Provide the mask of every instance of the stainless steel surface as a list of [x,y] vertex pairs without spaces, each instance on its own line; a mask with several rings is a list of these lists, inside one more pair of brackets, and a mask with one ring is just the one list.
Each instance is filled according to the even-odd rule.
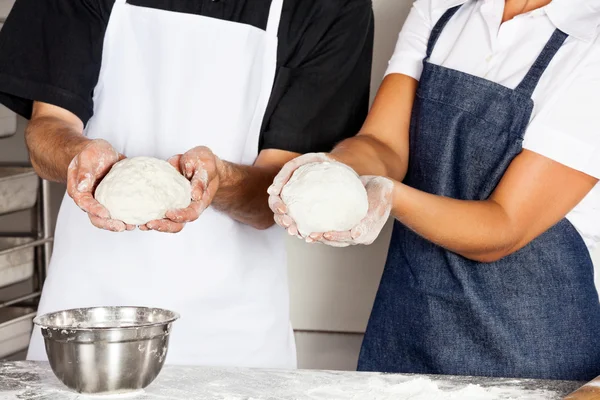
[[38,317],[33,322],[41,327],[51,368],[57,377],[68,387],[80,393],[95,394],[128,392],[143,389],[153,382],[162,369],[167,353],[172,323],[180,317],[174,312],[158,309],[134,307],[103,307],[63,311]]
[[32,321],[36,314],[35,309],[28,307],[5,307],[0,310],[0,358],[4,358],[27,348],[32,330]]
[[0,235],[0,242],[2,242],[6,239],[27,239],[23,241],[15,241],[15,243],[20,243],[13,247],[3,248],[0,244],[0,256],[22,250],[29,249],[36,247],[49,242],[53,242],[53,238],[48,238],[36,240],[23,236],[17,237],[5,237],[2,235]]
[[39,179],[32,168],[18,167],[12,167],[2,166],[0,169],[0,215],[31,208],[35,205],[37,199],[39,183]]
[[4,308],[24,302],[28,300],[31,300],[37,298],[41,296],[41,292],[35,292],[20,297],[12,300],[1,303],[0,304],[0,309]]
[[7,286],[28,279],[33,275],[34,263],[33,239],[27,238],[16,238],[0,237],[0,287]]
[[[40,205],[41,219],[40,217],[41,225],[39,232],[42,238],[49,238],[52,236],[51,219],[50,221],[51,216],[50,191],[50,183],[43,179],[41,186],[40,197],[41,195]],[[51,241],[47,241],[44,245],[44,250],[41,262],[43,269],[39,271],[41,281],[44,282],[49,265],[52,252],[52,247],[53,243]]]

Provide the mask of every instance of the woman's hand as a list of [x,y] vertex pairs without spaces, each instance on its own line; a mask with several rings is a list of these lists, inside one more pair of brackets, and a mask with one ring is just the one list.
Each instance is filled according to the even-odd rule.
[[[351,231],[341,232],[316,232],[303,239],[310,243],[318,242],[335,247],[344,247],[362,244],[367,245],[372,244],[379,235],[388,220],[392,205],[392,195],[394,187],[393,181],[384,177],[365,176],[360,178],[366,189],[369,201],[369,209],[366,217],[355,227]],[[275,179],[273,184],[269,189],[269,204],[275,216],[275,222],[286,229],[289,234],[302,238],[298,231],[295,221],[287,214],[287,208],[281,197],[281,191],[296,169],[306,164],[318,162],[336,162],[329,154],[320,153],[318,154],[309,154],[296,158],[285,165]]]
[[287,215],[287,208],[281,197],[281,193],[284,187],[289,181],[296,170],[302,166],[307,164],[323,162],[335,162],[327,153],[310,153],[298,157],[286,163],[274,179],[273,184],[268,188],[269,200],[269,206],[274,214],[275,222],[286,229],[290,235],[301,237],[298,232],[295,222]]
[[81,209],[87,213],[93,225],[98,228],[115,232],[119,232],[136,229],[134,225],[128,225],[121,221],[111,219],[109,211],[94,198],[94,192],[98,184],[110,170],[115,163],[125,158],[124,156],[120,154],[105,140],[97,139],[89,142],[80,153],[75,156],[68,167],[67,182],[67,193]]
[[367,216],[355,227],[351,231],[341,232],[313,233],[307,238],[307,242],[319,242],[334,247],[346,247],[352,245],[370,245],[375,241],[388,221],[392,207],[392,196],[394,189],[394,182],[388,178],[369,176],[364,176],[360,178],[367,191],[369,206]]
[[143,226],[139,226],[141,230],[154,230],[166,233],[179,233],[185,226],[185,224],[197,220],[200,216],[211,204],[220,184],[219,171],[222,165],[222,161],[207,147],[201,146],[192,149],[182,155],[176,155],[167,161],[172,165],[184,176],[191,181],[192,189],[192,202],[187,208],[179,210],[172,210],[166,213],[165,219],[152,221]]

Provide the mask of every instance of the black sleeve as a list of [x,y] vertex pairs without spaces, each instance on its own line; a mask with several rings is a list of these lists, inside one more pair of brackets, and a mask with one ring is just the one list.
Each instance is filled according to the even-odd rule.
[[[374,30],[374,21],[371,1],[359,0],[350,0],[345,2],[345,6],[338,9],[337,15],[300,64],[280,68],[278,74],[264,124],[260,149],[277,149],[300,153],[330,151],[337,142],[357,134],[361,127],[368,113]],[[304,42],[310,42],[310,38],[304,38]]]
[[102,49],[106,27],[113,1],[101,0],[17,0],[4,25],[0,35],[0,102],[19,114],[27,118],[31,117],[33,101],[49,103],[71,111],[85,123],[89,120],[93,113],[93,91],[97,83],[101,64]]

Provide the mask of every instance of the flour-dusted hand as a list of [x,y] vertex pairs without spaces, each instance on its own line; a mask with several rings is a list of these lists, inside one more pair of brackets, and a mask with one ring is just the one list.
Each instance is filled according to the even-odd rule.
[[274,219],[276,223],[286,229],[290,235],[296,236],[302,238],[298,231],[296,224],[290,217],[286,215],[287,211],[287,207],[281,198],[281,192],[292,176],[297,169],[306,164],[322,162],[335,162],[327,153],[310,153],[298,157],[288,162],[284,166],[275,178],[273,184],[268,188],[269,198],[269,205],[274,214]]
[[143,230],[154,230],[169,233],[177,233],[184,229],[186,223],[192,222],[198,219],[204,210],[210,206],[220,184],[219,173],[223,166],[223,162],[207,147],[201,146],[192,149],[182,155],[177,155],[169,159],[169,163],[182,173],[183,176],[190,180],[192,187],[192,201],[189,207],[179,210],[172,210],[166,213],[166,218],[161,220],[152,221],[139,228]]
[[360,178],[367,191],[369,203],[369,209],[366,217],[355,227],[352,230],[344,232],[337,232],[317,233],[311,234],[307,240],[309,242],[319,242],[334,247],[345,247],[353,245],[370,245],[376,240],[389,218],[392,207],[392,200],[394,189],[394,182],[388,178],[371,176],[364,176]]
[[120,154],[105,140],[97,139],[89,142],[78,155],[74,157],[69,166],[67,178],[67,191],[69,195],[80,208],[87,213],[93,225],[99,228],[116,232],[135,229],[133,225],[128,225],[121,221],[111,219],[108,210],[99,203],[94,197],[94,191],[101,180],[109,171],[114,164],[125,157]]

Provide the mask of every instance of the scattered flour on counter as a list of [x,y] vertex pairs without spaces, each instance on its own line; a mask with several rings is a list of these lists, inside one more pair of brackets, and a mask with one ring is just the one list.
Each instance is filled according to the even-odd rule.
[[133,391],[120,393],[92,394],[80,394],[78,398],[82,400],[100,400],[104,399],[108,400],[113,399],[128,399],[138,397],[144,394],[146,392],[143,390],[137,390]]
[[326,398],[331,399],[390,400],[498,400],[502,399],[535,400],[544,400],[550,398],[548,393],[544,391],[532,391],[529,395],[520,390],[509,387],[493,387],[487,388],[477,385],[468,385],[461,388],[442,388],[435,382],[427,378],[420,378],[393,385],[380,378],[372,378],[367,386],[355,387],[330,385],[309,390],[308,394],[316,399]]

